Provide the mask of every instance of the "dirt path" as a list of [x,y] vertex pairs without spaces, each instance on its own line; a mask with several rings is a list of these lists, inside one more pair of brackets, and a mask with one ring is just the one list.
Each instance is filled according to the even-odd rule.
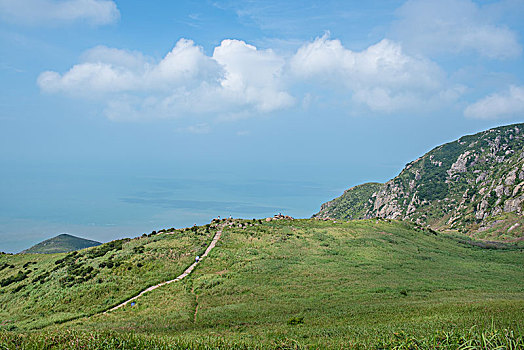
[[[207,248],[203,255],[200,257],[199,261],[196,261],[192,264],[179,276],[172,280],[166,281],[150,287],[142,291],[137,295],[110,309],[103,313],[108,313],[108,312],[116,310],[137,299],[144,294],[160,287],[164,285],[172,283],[181,280],[185,277],[189,275],[202,260],[202,259],[206,257],[212,249],[213,249],[220,238],[222,231],[221,227],[215,235],[210,244]],[[196,311],[195,316],[196,318]]]
[[[197,316],[199,304],[198,303],[198,296],[199,295],[195,294],[195,299],[196,305],[193,317],[193,323],[196,323]],[[194,289],[192,291],[194,294]]]

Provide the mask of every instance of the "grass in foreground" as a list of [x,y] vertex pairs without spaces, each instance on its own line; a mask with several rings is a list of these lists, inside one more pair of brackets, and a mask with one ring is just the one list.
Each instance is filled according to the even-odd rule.
[[[213,337],[194,339],[188,339],[181,337],[155,336],[148,336],[141,334],[109,332],[90,332],[65,331],[63,332],[43,332],[27,334],[0,332],[0,349],[11,349],[44,350],[103,349],[109,350],[116,349],[149,349],[176,350],[199,349],[287,349],[325,348],[321,346],[304,346],[298,341],[291,339],[277,339],[267,344],[252,344],[228,341],[222,338]],[[518,349],[524,348],[524,339],[522,335],[517,335],[513,331],[493,329],[482,331],[473,328],[466,331],[453,331],[435,333],[425,337],[419,338],[403,333],[394,333],[388,338],[377,339],[376,343],[370,346],[362,344],[348,342],[344,344],[340,344],[340,348],[366,349],[370,348],[391,349]]]
[[[240,228],[241,220],[223,231],[221,242],[187,279],[160,288],[141,297],[134,307],[128,306],[111,313],[82,318],[67,323],[46,328],[44,333],[4,333],[5,343],[27,339],[29,345],[42,340],[47,336],[71,338],[87,343],[91,333],[95,339],[85,347],[114,342],[113,348],[148,348],[167,349],[190,348],[403,348],[523,348],[524,315],[524,256],[522,248],[488,249],[470,244],[468,240],[434,233],[406,223],[369,220],[342,223],[324,222],[313,220],[284,220]],[[59,342],[54,348],[68,348]]]

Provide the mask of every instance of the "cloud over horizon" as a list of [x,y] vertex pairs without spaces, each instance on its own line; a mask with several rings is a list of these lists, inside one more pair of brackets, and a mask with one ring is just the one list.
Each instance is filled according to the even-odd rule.
[[171,118],[183,115],[207,114],[212,113],[221,115],[224,120],[285,109],[293,106],[301,96],[292,96],[293,87],[308,85],[312,89],[305,94],[315,94],[316,89],[325,89],[343,94],[350,103],[362,106],[374,112],[389,113],[417,108],[432,108],[440,103],[456,100],[462,93],[461,86],[450,86],[447,81],[446,74],[436,63],[422,57],[416,57],[405,54],[399,43],[384,39],[361,51],[353,51],[344,47],[339,40],[333,40],[326,35],[304,44],[291,56],[280,55],[269,49],[261,50],[240,40],[224,39],[210,57],[191,40],[180,39],[172,50],[157,62],[141,53],[101,46],[96,47],[84,53],[81,61],[62,74],[52,71],[42,72],[37,81],[42,91],[48,93],[58,93],[74,97],[100,101],[105,105],[104,114],[111,119]]
[[116,22],[120,17],[120,13],[114,1],[108,0],[67,0],[63,1],[49,0],[0,0],[0,17],[7,21],[30,25],[51,24],[70,23],[76,21],[85,21],[93,25],[106,25]]
[[517,34],[505,26],[497,24],[490,16],[490,8],[486,6],[480,6],[470,0],[408,0],[397,11],[398,20],[393,23],[393,35],[398,38],[404,45],[412,50],[419,51],[427,55],[471,53],[479,54],[490,59],[505,59],[519,57],[522,52],[522,46],[519,44]]
[[446,75],[437,64],[421,57],[414,57],[405,54],[399,44],[387,39],[381,41],[359,52],[354,51],[344,48],[339,40],[331,40],[326,35],[300,47],[289,63],[293,72],[299,79],[318,82],[332,88],[336,86],[346,90],[346,95],[355,102],[367,106],[371,111],[388,113],[400,110],[404,110],[428,104],[428,100],[440,99],[445,96],[452,97],[446,86]]
[[[188,116],[210,116],[218,121],[243,119],[299,106],[306,109],[327,97],[333,103],[353,114],[425,113],[446,108],[460,109],[466,117],[492,118],[496,115],[516,115],[502,109],[515,109],[518,94],[511,92],[494,94],[474,103],[470,99],[475,94],[472,80],[463,77],[466,65],[455,65],[472,56],[478,64],[504,64],[500,61],[521,58],[522,48],[516,32],[501,24],[494,12],[506,11],[512,7],[504,2],[481,5],[469,0],[408,0],[394,12],[398,19],[389,25],[389,34],[355,50],[337,38],[330,38],[329,34],[310,40],[294,41],[292,52],[279,50],[278,44],[270,40],[265,41],[269,47],[261,48],[242,40],[224,39],[208,53],[192,40],[183,38],[162,58],[153,58],[142,52],[97,45],[81,54],[80,61],[64,72],[46,71],[39,75],[37,82],[42,92],[62,95],[88,100],[100,106],[105,116],[114,120],[167,119]],[[108,0],[64,0],[60,6],[70,3],[108,5],[115,3]],[[37,3],[59,5],[51,0],[28,0]],[[194,122],[209,123],[207,119]],[[470,104],[465,111],[462,106]]]
[[519,86],[511,85],[506,91],[494,93],[481,99],[465,108],[464,115],[467,117],[481,119],[499,119],[508,118],[524,114],[524,86]]
[[[139,119],[143,117],[167,118],[176,117],[184,114],[227,113],[249,110],[254,113],[267,112],[291,106],[295,101],[281,86],[280,76],[284,61],[270,50],[258,50],[253,46],[238,40],[225,40],[216,47],[212,56],[205,55],[203,49],[190,40],[180,39],[172,50],[158,62],[139,53],[100,46],[88,51],[83,55],[84,61],[74,66],[62,75],[51,70],[41,73],[37,81],[42,91],[50,93],[61,93],[75,97],[100,100],[106,103],[105,114],[112,119]],[[258,67],[254,71],[251,67]]]

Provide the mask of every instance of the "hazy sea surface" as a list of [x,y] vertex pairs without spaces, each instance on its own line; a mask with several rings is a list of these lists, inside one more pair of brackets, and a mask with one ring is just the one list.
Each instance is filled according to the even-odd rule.
[[161,228],[186,227],[195,224],[205,224],[218,215],[248,218],[261,218],[281,212],[297,217],[308,217],[318,210],[321,202],[338,195],[343,188],[334,189],[327,185],[300,179],[308,174],[271,174],[264,177],[255,171],[232,174],[217,167],[205,167],[181,170],[176,167],[93,165],[72,164],[40,165],[13,166],[0,175],[0,252],[18,252],[36,243],[61,233],[67,233],[104,242],[121,237],[132,237]]

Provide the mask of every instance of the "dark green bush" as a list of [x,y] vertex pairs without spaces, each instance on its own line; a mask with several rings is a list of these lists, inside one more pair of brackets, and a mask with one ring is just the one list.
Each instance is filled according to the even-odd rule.
[[21,281],[27,278],[29,273],[27,272],[25,272],[19,271],[17,275],[11,276],[0,281],[0,286],[4,287],[9,285],[13,283]]
[[303,324],[304,322],[304,318],[303,316],[301,317],[293,317],[287,321],[287,324],[290,325],[296,325]]
[[116,250],[122,250],[123,244],[125,242],[129,241],[129,239],[122,239],[120,240],[115,240],[99,246],[89,251],[88,250],[87,257],[90,258],[95,258],[100,257],[106,255],[109,251]]

